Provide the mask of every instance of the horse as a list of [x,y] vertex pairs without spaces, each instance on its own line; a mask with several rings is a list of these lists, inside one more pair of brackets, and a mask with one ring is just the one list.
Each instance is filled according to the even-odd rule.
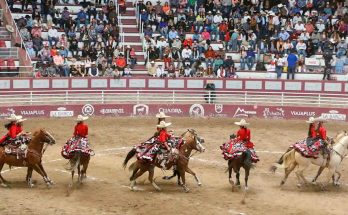
[[49,178],[43,167],[42,162],[42,156],[46,147],[43,146],[46,144],[51,145],[55,144],[55,140],[53,136],[49,132],[44,129],[39,129],[41,130],[33,132],[33,139],[29,142],[27,150],[26,157],[24,158],[18,158],[14,155],[9,155],[5,153],[5,148],[0,146],[0,181],[2,186],[7,187],[4,179],[1,175],[1,171],[5,163],[11,166],[22,167],[28,167],[27,175],[26,180],[29,187],[33,187],[32,178],[31,178],[33,169],[42,176],[44,181],[49,188],[53,183]]
[[[189,129],[180,136],[184,139],[184,143],[179,149],[179,153],[177,159],[170,159],[165,165],[165,167],[168,171],[173,165],[177,166],[176,170],[178,174],[178,181],[181,177],[182,182],[181,185],[185,192],[189,192],[189,189],[186,184],[185,174],[186,172],[194,176],[196,182],[200,187],[201,183],[196,173],[191,170],[188,166],[192,151],[195,150],[200,152],[204,152],[206,150],[202,144],[204,143],[204,139],[200,138],[194,129]],[[133,172],[130,178],[131,184],[131,190],[134,190],[135,180],[146,172],[148,171],[149,173],[148,179],[152,185],[157,191],[161,191],[161,188],[157,185],[153,179],[154,175],[154,171],[155,167],[162,168],[159,160],[157,158],[154,163],[149,162],[145,162],[141,160],[136,161],[130,165],[129,170]],[[127,155],[123,163],[123,167],[126,168],[128,161],[136,154],[136,150],[134,147]]]
[[[243,166],[243,168],[245,172],[245,190],[248,190],[248,179],[250,171],[250,169],[254,167],[255,166],[251,163],[246,162],[248,154],[244,152],[243,154],[233,159],[228,160],[228,167],[226,171],[228,171],[229,181],[232,186],[232,191],[233,191],[235,186],[240,186],[240,178],[239,180],[240,174],[240,170]],[[232,169],[236,174],[236,182],[235,184],[231,176],[232,174]]]
[[[70,189],[73,185],[74,177],[76,169],[77,169],[78,175],[78,181],[81,185],[83,183],[83,179],[87,178],[86,173],[89,163],[91,154],[83,153],[79,151],[78,151],[74,153],[73,157],[69,159],[70,168],[69,169],[71,172],[71,182],[69,185]],[[82,170],[81,168],[82,165]]]
[[336,171],[339,165],[342,161],[344,157],[348,150],[348,134],[344,131],[336,141],[337,141],[333,146],[330,152],[330,159],[329,161],[320,154],[317,159],[311,158],[306,158],[296,151],[297,150],[292,149],[281,156],[277,164],[276,162],[272,167],[272,171],[274,171],[279,167],[284,168],[285,172],[284,177],[281,182],[281,185],[284,185],[290,173],[297,167],[296,175],[298,180],[298,187],[302,186],[302,182],[307,186],[308,182],[304,176],[303,173],[309,166],[311,163],[318,166],[323,167],[327,167],[329,171],[328,172],[327,177],[325,181],[325,187],[329,184],[330,180]]
[[[340,182],[339,184],[339,180],[341,177],[341,173],[336,169],[335,173],[339,176],[336,178],[334,173],[332,177],[333,183],[333,185],[338,186],[339,186]],[[332,144],[332,145],[336,145],[334,144],[337,143],[339,139],[345,135],[346,131],[342,131],[337,133],[335,139],[333,139]],[[313,178],[312,183],[316,183],[316,181],[321,174],[324,169],[326,168],[326,166],[323,166],[319,167],[318,171],[315,177]],[[345,154],[344,156],[346,156]]]

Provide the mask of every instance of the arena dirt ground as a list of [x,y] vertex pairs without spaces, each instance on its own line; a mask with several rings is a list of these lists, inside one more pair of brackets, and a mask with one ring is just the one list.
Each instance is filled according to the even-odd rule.
[[[192,176],[187,176],[190,193],[184,193],[181,188],[176,185],[176,180],[170,181],[161,180],[162,176],[171,174],[171,171],[163,172],[156,168],[156,182],[162,188],[162,192],[156,192],[146,179],[147,175],[138,181],[139,191],[134,192],[130,191],[128,178],[130,173],[122,168],[121,164],[130,147],[144,140],[154,133],[156,118],[113,118],[92,118],[88,121],[90,128],[90,139],[97,156],[92,157],[87,174],[88,178],[84,184],[75,188],[70,196],[66,196],[70,175],[64,168],[67,162],[60,155],[60,150],[66,139],[71,136],[74,124],[74,119],[31,119],[25,122],[26,129],[30,131],[40,127],[45,127],[56,137],[57,145],[48,148],[43,159],[49,176],[56,183],[51,189],[47,189],[38,173],[33,175],[37,185],[31,189],[27,187],[24,181],[26,170],[22,168],[9,170],[7,165],[3,170],[3,176],[10,181],[10,188],[1,188],[0,214],[77,214],[229,214],[292,214],[296,215],[305,214],[327,215],[332,214],[348,214],[348,207],[345,201],[348,197],[348,163],[345,159],[340,168],[342,172],[341,187],[330,186],[328,191],[322,191],[319,187],[313,186],[301,189],[297,188],[294,173],[282,188],[279,185],[283,172],[279,171],[275,174],[269,173],[269,167],[291,143],[305,136],[307,126],[303,121],[287,120],[269,120],[251,119],[252,138],[255,143],[261,160],[251,172],[249,183],[249,190],[246,197],[246,204],[240,204],[243,197],[243,190],[232,192],[225,169],[227,164],[220,154],[219,146],[237,127],[233,125],[234,119],[218,118],[194,119],[190,118],[171,118],[176,135],[181,134],[187,128],[195,128],[201,136],[205,138],[207,151],[202,154],[196,154],[190,162],[192,168],[202,180],[203,186],[198,188]],[[328,134],[332,136],[339,130],[347,129],[347,123],[327,122]],[[310,178],[314,176],[317,167],[313,167],[305,174]],[[321,177],[319,182],[325,178]]]

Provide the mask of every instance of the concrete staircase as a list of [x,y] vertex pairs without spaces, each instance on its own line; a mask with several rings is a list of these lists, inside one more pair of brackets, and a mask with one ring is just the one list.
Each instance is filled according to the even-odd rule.
[[133,70],[133,74],[146,74],[145,59],[145,54],[142,47],[142,41],[140,33],[137,24],[136,9],[133,4],[132,2],[127,2],[127,6],[126,13],[122,14],[120,14],[121,23],[119,23],[122,28],[122,30],[121,35],[124,36],[124,41],[122,45],[127,46],[128,44],[131,48],[135,48],[137,61],[137,64]]

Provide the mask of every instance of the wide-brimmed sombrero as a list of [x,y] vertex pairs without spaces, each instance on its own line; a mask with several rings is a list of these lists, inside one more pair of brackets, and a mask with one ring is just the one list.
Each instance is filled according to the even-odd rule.
[[159,128],[165,128],[171,125],[173,123],[166,123],[165,121],[161,121],[157,126]]
[[314,123],[315,122],[315,118],[313,117],[309,117],[308,121],[305,122],[308,123]]
[[159,112],[161,113],[156,114],[156,118],[166,118],[171,117],[167,115],[163,112]]
[[11,122],[12,122],[16,121],[20,118],[14,114],[11,114],[10,117],[9,117],[5,119]]
[[245,119],[242,119],[238,122],[233,123],[236,125],[243,126],[249,125],[249,123],[247,123]]
[[17,115],[17,123],[23,122],[27,120],[27,119],[22,117],[22,115]]
[[86,116],[78,115],[77,119],[75,120],[78,121],[84,121],[88,119],[90,117]]

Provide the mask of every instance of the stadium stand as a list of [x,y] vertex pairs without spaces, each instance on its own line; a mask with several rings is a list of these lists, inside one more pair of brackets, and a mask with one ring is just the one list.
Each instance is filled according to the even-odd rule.
[[[160,77],[169,76],[235,78],[239,75],[247,74],[252,77],[259,77],[260,72],[267,75],[263,78],[281,78],[292,72],[303,73],[326,73],[347,74],[347,49],[348,15],[347,2],[340,0],[329,2],[318,0],[263,0],[246,0],[242,1],[230,0],[196,0],[148,1],[101,0],[91,1],[55,0],[33,0],[21,1],[7,0],[25,44],[28,53],[37,65],[37,76],[115,76],[148,75]],[[295,61],[293,68],[290,61]]]

